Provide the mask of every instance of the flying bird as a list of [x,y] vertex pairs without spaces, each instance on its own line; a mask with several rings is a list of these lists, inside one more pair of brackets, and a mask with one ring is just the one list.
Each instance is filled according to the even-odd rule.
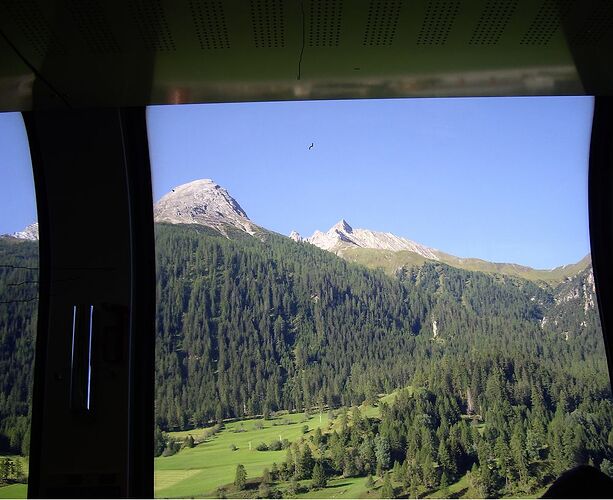
[[310,150],[314,147],[314,143],[311,143],[308,149]]

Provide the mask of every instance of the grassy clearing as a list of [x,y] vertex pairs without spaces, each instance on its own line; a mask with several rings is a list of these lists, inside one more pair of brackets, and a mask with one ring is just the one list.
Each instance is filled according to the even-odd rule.
[[[19,483],[11,484],[7,486],[0,486],[0,499],[9,498],[27,498],[27,484]],[[0,455],[0,460],[7,458],[21,461],[23,472],[27,477],[29,468],[29,457],[26,457],[18,455],[4,455]]]
[[27,484],[18,483],[20,484],[14,484],[0,487],[0,499],[4,499],[17,498],[19,499],[27,497]]
[[[215,494],[216,488],[233,483],[237,463],[244,464],[249,478],[260,477],[265,467],[271,469],[273,462],[280,464],[286,459],[286,450],[276,451],[257,451],[256,447],[261,443],[267,444],[280,439],[292,442],[303,436],[308,437],[319,427],[325,432],[340,430],[340,410],[334,410],[335,419],[330,423],[327,411],[321,414],[314,414],[304,421],[304,414],[300,413],[276,415],[274,419],[266,420],[259,418],[226,423],[224,429],[214,436],[208,438],[193,448],[187,448],[170,457],[159,457],[155,459],[155,497],[171,497],[204,496]],[[376,491],[369,494],[364,484],[366,478],[332,479],[327,488],[297,495],[306,498],[367,498],[371,496],[377,496]],[[170,432],[170,436],[181,441],[190,435],[197,441],[202,440],[206,429],[201,428],[188,431]],[[380,418],[380,405],[360,405],[361,416],[368,418]],[[395,391],[381,397],[380,402],[392,403],[399,391]],[[308,425],[309,431],[305,436],[303,433],[303,425]],[[351,423],[352,411],[348,409],[348,422]],[[279,489],[285,489],[286,484],[278,484]]]
[[447,492],[444,492],[441,488],[427,495],[427,498],[470,498],[468,495],[469,485],[468,480],[468,476],[464,474],[457,482],[452,484],[447,488]]
[[[279,464],[285,460],[286,451],[256,451],[257,444],[264,442],[268,445],[275,440],[286,439],[291,442],[303,436],[303,426],[308,424],[310,434],[318,427],[327,428],[329,423],[328,414],[310,416],[307,422],[303,421],[305,414],[285,414],[271,420],[253,419],[228,423],[221,432],[193,448],[186,448],[174,456],[155,458],[155,493],[156,497],[205,496],[215,491],[217,487],[233,482],[237,463],[244,464],[249,478],[260,476],[264,468],[270,468],[273,462]],[[203,433],[203,429],[196,429],[192,431],[169,434],[178,439],[184,439],[189,433],[196,439]],[[232,452],[232,445],[237,449]]]
[[[361,477],[355,478],[341,478],[329,480],[326,488],[311,491],[297,495],[296,498],[306,498],[323,499],[328,498],[332,499],[341,498],[347,499],[354,498],[368,498],[370,497],[365,485],[366,478]],[[310,481],[305,481],[304,484],[310,484]]]

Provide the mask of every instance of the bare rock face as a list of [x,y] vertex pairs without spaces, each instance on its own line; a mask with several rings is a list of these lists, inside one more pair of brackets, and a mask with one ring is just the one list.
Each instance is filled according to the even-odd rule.
[[331,251],[335,253],[342,253],[343,250],[356,247],[383,250],[398,251],[407,250],[418,254],[426,258],[434,260],[440,260],[437,250],[433,249],[412,241],[395,235],[391,233],[378,232],[366,229],[354,229],[348,224],[346,220],[342,219],[326,232],[317,231],[309,238],[306,241],[325,250]]
[[302,236],[296,231],[294,230],[290,233],[289,238],[296,242],[302,242],[303,240]]
[[39,238],[38,222],[34,222],[26,227],[21,231],[16,232],[10,235],[11,236],[18,239],[22,239],[26,240],[37,241]]
[[154,221],[175,224],[197,224],[207,226],[217,230],[227,236],[228,225],[252,235],[258,230],[258,226],[252,223],[245,212],[234,198],[223,188],[210,179],[201,179],[176,187],[170,192],[163,196],[154,206]]

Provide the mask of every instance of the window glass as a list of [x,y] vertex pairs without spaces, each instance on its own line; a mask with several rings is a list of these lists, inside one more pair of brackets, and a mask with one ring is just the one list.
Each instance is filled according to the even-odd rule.
[[581,463],[613,475],[613,408],[590,257],[587,210],[587,172],[593,103],[591,98],[482,98],[293,102],[150,107],[148,117],[156,222],[157,279],[155,496],[364,498],[373,497],[512,497],[541,495],[561,473]]
[[0,374],[0,483],[0,498],[26,498],[27,489],[31,404],[38,297],[38,227],[36,221],[36,206],[31,164],[25,127],[20,113],[0,113]]

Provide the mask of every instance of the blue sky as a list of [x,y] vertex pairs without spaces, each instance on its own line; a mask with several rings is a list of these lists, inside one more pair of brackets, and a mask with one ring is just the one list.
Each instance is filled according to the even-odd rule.
[[202,105],[149,108],[148,118],[155,200],[175,186],[199,178],[211,178],[230,191],[255,223],[287,235],[293,229],[308,237],[315,229],[326,230],[342,217],[355,227],[388,231],[456,255],[548,268],[577,261],[589,252],[587,208],[587,174],[593,103],[592,98],[546,98],[366,100]]
[[[593,99],[576,97],[546,98],[361,100],[151,107],[148,118],[155,201],[175,186],[200,178],[211,178],[229,190],[255,223],[287,235],[293,228],[308,237],[315,229],[326,230],[343,217],[353,226],[391,232],[456,255],[548,268],[577,261],[589,252],[587,209],[587,173]],[[20,114],[0,114],[0,233],[14,232],[36,219],[33,186],[27,142]]]

